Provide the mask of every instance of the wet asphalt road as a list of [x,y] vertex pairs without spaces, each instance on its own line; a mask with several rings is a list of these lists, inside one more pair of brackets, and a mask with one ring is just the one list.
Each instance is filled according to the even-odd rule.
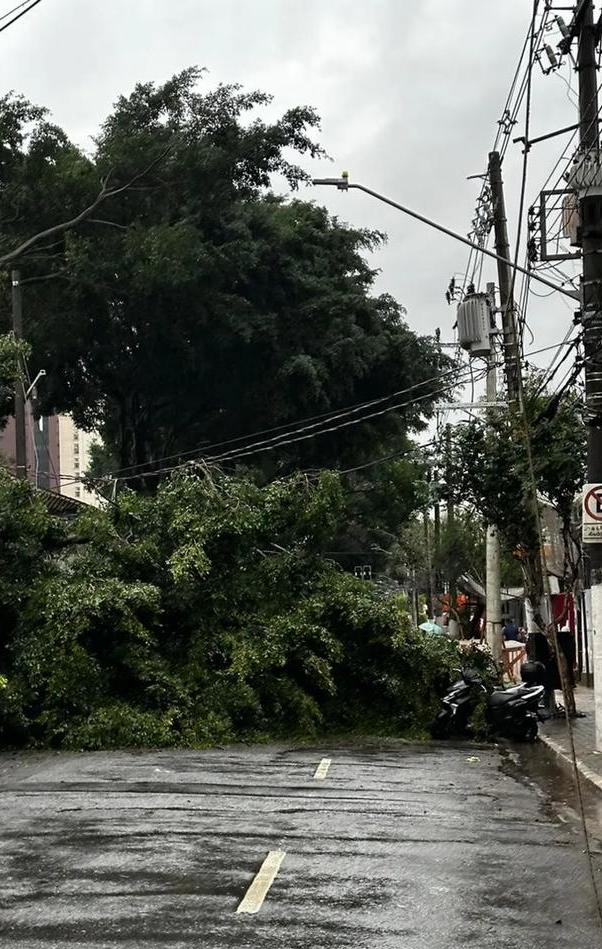
[[[1,949],[138,949],[142,947],[280,949],[398,949],[511,949],[591,949],[602,946],[582,846],[572,819],[570,789],[540,749],[528,765],[545,790],[538,790],[508,754],[492,746],[374,744],[307,747],[255,747],[193,752],[112,753],[0,756],[1,833],[0,938]],[[239,915],[235,911],[268,851],[286,851],[280,871],[257,915]],[[325,755],[333,760],[325,780],[314,780],[315,767]],[[560,787],[557,807],[545,794]],[[595,822],[597,801],[589,813]]]

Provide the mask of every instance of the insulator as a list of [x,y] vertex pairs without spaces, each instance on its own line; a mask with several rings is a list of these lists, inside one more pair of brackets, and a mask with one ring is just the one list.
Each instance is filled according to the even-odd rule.
[[548,59],[550,63],[551,68],[556,68],[558,65],[558,60],[556,54],[552,48],[549,44],[545,44],[544,48]]
[[565,38],[570,35],[570,31],[563,18],[559,16],[556,16],[556,22],[560,31]]

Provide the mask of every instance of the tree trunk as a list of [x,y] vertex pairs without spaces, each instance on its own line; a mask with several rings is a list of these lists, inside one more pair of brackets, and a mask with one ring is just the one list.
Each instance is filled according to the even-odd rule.
[[[558,674],[568,715],[574,715],[576,711],[572,675],[568,667],[565,656],[559,647],[557,632],[558,620],[554,618],[552,602],[547,605],[545,599],[543,576],[543,568],[539,550],[529,550],[524,557],[522,565],[525,582],[525,596],[531,605],[533,617],[533,623],[536,629],[544,633],[548,641],[558,669]],[[566,617],[560,617],[561,625]]]

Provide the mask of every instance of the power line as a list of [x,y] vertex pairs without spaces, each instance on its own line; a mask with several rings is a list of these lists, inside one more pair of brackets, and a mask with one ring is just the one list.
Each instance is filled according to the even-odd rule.
[[[555,654],[560,658],[560,652],[555,618],[551,604],[549,576],[547,567],[543,528],[538,496],[532,441],[532,434],[525,404],[521,376],[519,372],[518,403],[523,426],[529,481],[541,563],[544,596],[548,600],[550,608],[550,620],[549,629]],[[593,892],[596,900],[599,918],[602,925],[602,909],[593,860],[583,801],[580,775],[578,769],[572,723],[569,716],[567,699],[568,689],[562,662],[558,660],[562,688],[565,704],[565,716],[572,757],[574,778],[579,801],[581,821]],[[530,76],[526,110],[524,138],[525,144],[518,221],[516,251],[512,281],[513,287],[518,267],[518,255],[527,172],[529,151],[530,93],[531,76]],[[536,17],[539,0],[533,0],[533,25]],[[530,75],[533,68],[532,56],[533,44],[531,45]],[[583,34],[579,34],[580,45]]]
[[[161,476],[202,461],[214,464],[230,461],[237,461],[244,457],[279,449],[283,447],[346,428],[412,405],[416,405],[425,400],[440,396],[454,388],[459,384],[455,381],[448,385],[417,397],[355,418],[348,418],[337,424],[316,430],[314,426],[306,426],[283,435],[242,446],[240,449],[211,456],[202,454],[187,461],[157,469],[150,469],[125,476],[114,476],[107,475],[97,478],[84,479],[91,482],[105,482],[109,480],[124,482],[144,478]],[[484,370],[481,377],[485,375]]]
[[[147,466],[164,462],[169,461],[175,458],[181,459],[186,455],[194,455],[198,458],[204,457],[200,454],[200,448],[198,448],[186,453],[182,453],[157,459],[151,462],[146,463],[146,466],[142,464],[120,469],[97,476],[78,476],[64,475],[59,479],[64,483],[87,483],[106,482],[111,480],[122,481],[132,480],[139,477],[147,477],[156,474],[169,472],[185,466],[185,464],[179,464],[168,467],[164,467],[157,471]],[[466,385],[471,381],[471,377],[474,370],[472,364],[468,364],[459,370],[460,377],[444,391],[448,391],[456,385]],[[442,376],[438,375],[429,380],[424,380],[424,382],[384,397],[380,400],[372,400],[372,402],[362,403],[357,407],[369,407],[376,402],[382,401],[400,394],[407,392],[424,384],[428,381],[438,381]],[[535,349],[524,353],[524,359],[561,347],[566,344],[566,336],[565,339],[553,344]],[[218,447],[239,440],[245,440],[252,439],[261,435],[270,433],[273,429],[269,429],[240,437],[210,446],[204,446],[205,451],[211,447]],[[301,419],[294,423],[289,423],[289,427],[294,424],[298,425],[306,421],[310,421],[317,416],[314,416],[307,419]],[[281,438],[298,432],[301,429],[294,429],[293,431],[287,432],[283,432]],[[127,472],[135,472],[131,477],[123,477]],[[334,419],[333,413],[329,413],[327,421]],[[503,363],[498,360],[494,365],[499,368]],[[475,382],[482,378],[484,374],[480,374],[475,380]],[[240,447],[241,451],[249,446],[245,444]],[[432,397],[432,392],[427,394]],[[474,387],[473,394],[472,399],[474,399]],[[450,373],[444,373],[443,375],[447,375]],[[208,458],[208,460],[213,460],[213,458]],[[282,427],[276,427],[277,430]],[[276,442],[281,439],[275,439]],[[412,402],[416,403],[417,399]],[[195,460],[191,458],[191,462]],[[46,474],[49,472],[41,472]]]
[[[437,438],[424,443],[419,443],[374,459],[362,464],[344,469],[339,469],[331,467],[314,468],[308,469],[303,473],[310,475],[314,475],[324,471],[333,471],[338,474],[345,475],[357,472],[393,460],[422,454],[426,450],[439,444]],[[96,479],[91,479],[84,476],[61,476],[58,480],[66,486],[78,483],[89,483]],[[187,467],[183,465],[178,467]]]
[[[535,396],[543,393],[556,375],[559,370],[570,355],[572,351],[579,343],[581,339],[581,335],[577,335],[570,343],[565,350],[561,358],[556,362],[560,353],[560,348],[555,354],[547,370],[545,370],[544,375],[536,391]],[[573,332],[573,327],[571,327],[569,332]]]
[[[0,26],[0,32],[1,32],[7,29],[21,18],[31,11],[35,7],[43,0],[32,0],[32,2],[23,10],[10,20],[2,26]],[[6,16],[10,16],[10,13],[5,15]],[[19,6],[14,9],[19,9]],[[0,18],[0,19],[4,19],[6,17]],[[22,3],[21,6],[25,6]],[[9,12],[14,12],[14,10]]]
[[[502,162],[509,145],[511,132],[516,123],[521,106],[526,93],[529,73],[533,63],[528,63],[522,76],[515,99],[513,100],[519,76],[527,49],[531,52],[535,45],[539,46],[548,21],[549,11],[547,6],[542,15],[536,37],[535,44],[533,44],[535,26],[534,22],[530,21],[514,75],[501,118],[498,122],[498,130],[493,145],[492,151],[499,151]],[[474,254],[474,263],[470,279],[471,284],[475,284],[478,269],[479,272],[478,285],[480,286],[483,268],[483,260],[479,260],[475,250],[471,250],[468,259],[465,273],[463,289],[465,293],[472,261]],[[488,175],[483,174],[484,181],[477,199],[477,210],[473,225],[476,220],[478,225],[479,213],[488,203],[487,198],[489,190]],[[485,220],[483,225],[486,229],[482,234],[480,241],[483,247],[487,245],[491,228],[491,220]]]
[[392,460],[421,452],[428,448],[438,445],[438,439],[434,439],[429,442],[416,445],[407,450],[401,450],[373,460],[363,464],[345,469],[318,469],[321,470],[333,470],[337,471],[341,474],[348,474],[363,470],[370,467]]
[[0,16],[0,22],[6,19],[16,12],[24,7],[29,5],[31,2],[31,0],[24,0],[15,7],[4,14]]
[[[411,400],[393,405],[367,414],[354,419],[349,419],[333,427],[323,428],[313,433],[317,435],[338,430],[385,414],[435,397],[456,388],[458,384],[457,380],[435,391],[426,393]],[[266,445],[277,447],[304,439],[283,440],[281,435],[274,438],[258,442],[250,446],[243,446],[238,450],[234,450],[212,457],[211,460],[227,460],[241,457],[249,453],[246,449],[250,448],[254,449]],[[298,434],[315,429],[323,423],[316,424],[301,428],[289,434]],[[254,454],[255,450],[250,452]]]
[[361,416],[357,418],[348,419],[333,426],[322,428],[318,431],[307,431],[315,426],[308,426],[291,433],[294,437],[266,440],[242,447],[240,450],[209,457],[208,460],[212,462],[236,461],[243,457],[273,450],[321,435],[331,433],[369,420],[418,403],[445,393],[456,387],[457,382],[453,382],[449,385],[407,401],[390,406]]
[[512,278],[509,293],[509,302],[513,299],[516,277],[518,270],[518,264],[525,204],[529,150],[528,146],[530,131],[532,83],[532,75],[534,63],[535,38],[534,34],[535,22],[539,0],[534,0],[533,7],[533,16],[531,24],[531,38],[529,60],[527,67],[527,81],[525,115],[524,134],[525,147],[524,151],[516,235],[515,251]]
[[122,475],[132,473],[151,464],[156,464],[177,459],[182,459],[218,448],[277,432],[281,432],[283,436],[289,433],[285,431],[306,423],[328,421],[360,412],[363,408],[368,408],[420,388],[432,382],[437,382],[454,373],[463,376],[469,372],[468,365],[463,367],[454,367],[412,385],[371,400],[352,404],[327,412],[294,420],[290,422],[216,442],[199,445],[192,449],[159,458],[152,461],[124,467],[112,471],[110,475],[118,478]]
[[[582,167],[587,158],[587,151],[581,158],[580,162],[575,162],[575,154],[580,146],[577,146],[553,184],[551,190],[558,190],[560,183],[565,183],[570,170],[577,171]],[[539,192],[546,190],[548,185],[559,166],[567,156],[570,147],[579,132],[579,127],[572,133],[561,154]],[[562,208],[546,229],[551,240],[560,235],[563,210]],[[602,103],[598,109],[596,118],[592,119],[587,129],[589,131],[602,114]],[[602,92],[602,82],[598,87],[595,95],[589,100],[588,107]],[[583,191],[583,197],[587,196],[592,186],[591,184]],[[549,234],[555,226],[559,224],[559,231]]]
[[[121,474],[130,470],[126,468],[122,469],[117,472],[108,473],[100,476],[74,475],[61,475],[60,480],[63,485],[84,483],[91,484],[97,484],[106,483],[112,481],[121,481],[125,482],[139,478],[162,474],[166,474],[185,467],[189,464],[193,464],[197,459],[200,460],[204,457],[198,454],[198,449],[194,449],[197,458],[168,467],[164,467],[158,470],[151,468],[142,471],[137,470],[135,474],[125,477]],[[566,344],[566,336],[565,339],[556,343],[530,351],[524,354],[524,358],[534,356],[553,349],[556,350]],[[274,439],[273,449],[285,444],[282,440],[286,435],[292,435],[302,430],[296,429],[291,432],[283,433],[281,439]],[[470,378],[464,378],[467,368],[474,369],[470,363],[470,367],[465,367],[463,373],[463,377],[457,384],[462,385],[466,385],[470,380]],[[157,464],[161,461],[166,461],[170,460],[174,457],[181,458],[181,454],[174,456],[168,456],[162,459],[158,459],[148,464]],[[207,457],[207,461],[213,462],[220,461],[221,456]],[[428,442],[421,445],[416,446],[416,451],[426,447],[430,447],[432,443]],[[484,371],[474,378],[474,382],[479,381],[484,377],[485,373]],[[403,405],[414,404],[428,396],[423,396],[418,399],[413,400]],[[455,382],[441,391],[448,391],[456,385]],[[493,366],[499,368],[503,363],[498,360]],[[145,466],[144,465],[131,466],[135,469],[141,469]],[[251,446],[247,445],[242,445],[240,451],[242,451]],[[248,436],[241,436],[241,438],[253,438],[253,434]],[[400,406],[393,406],[390,410],[394,410]],[[232,456],[229,460],[236,460],[236,456]],[[336,430],[345,426],[335,426]],[[265,432],[259,432],[255,435],[265,434]],[[434,393],[427,393],[430,398]],[[356,420],[357,422],[362,421],[362,418]],[[49,472],[40,472],[44,474],[49,474]],[[387,460],[383,457],[380,461]],[[313,434],[321,434],[321,432],[317,432]],[[346,469],[341,473],[347,473]],[[432,377],[435,379],[441,378],[439,377]],[[398,454],[396,451],[393,456]],[[351,471],[356,469],[347,469]],[[324,429],[325,432],[329,430]]]
[[573,107],[578,106],[578,98],[570,80],[572,79],[571,71],[569,71],[569,81],[558,69],[553,73],[566,85],[566,97]]

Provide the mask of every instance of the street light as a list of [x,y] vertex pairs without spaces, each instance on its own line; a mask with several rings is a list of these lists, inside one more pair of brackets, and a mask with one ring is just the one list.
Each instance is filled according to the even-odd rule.
[[37,374],[35,378],[29,387],[24,394],[26,402],[34,390],[40,378],[46,376],[46,370],[42,369]]
[[359,184],[350,182],[348,172],[343,172],[340,178],[316,178],[312,180],[314,186],[332,186],[341,191],[347,191],[351,189],[359,190],[460,242],[474,250],[491,258],[505,263],[517,271],[527,275],[530,279],[538,282],[572,299],[580,299],[579,291],[567,290],[544,277],[513,262],[455,232],[371,189]]

